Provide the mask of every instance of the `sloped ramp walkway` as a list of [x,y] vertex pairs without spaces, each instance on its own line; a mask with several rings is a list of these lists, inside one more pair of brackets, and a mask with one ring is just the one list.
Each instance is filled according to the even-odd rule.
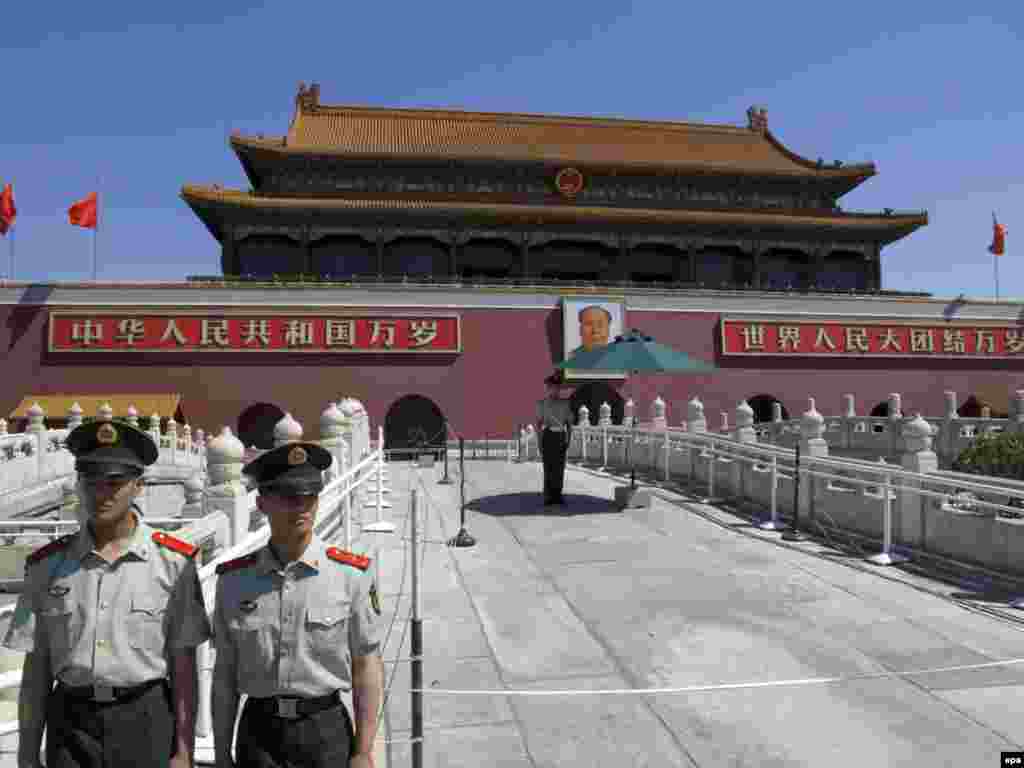
[[[408,537],[409,488],[415,485],[426,511],[423,570],[425,766],[561,767],[790,766],[999,766],[1000,752],[1024,746],[1024,664],[978,666],[1024,656],[1021,624],[968,611],[940,595],[950,587],[924,578],[891,579],[892,569],[852,567],[817,544],[779,547],[777,534],[743,535],[749,523],[737,516],[664,492],[647,509],[618,512],[611,503],[616,480],[571,468],[567,471],[565,515],[542,510],[540,465],[466,461],[467,529],[478,541],[473,548],[453,549],[443,543],[459,530],[459,480],[440,486],[441,468],[417,469],[393,463],[391,518]],[[386,649],[386,672],[394,677],[386,715],[389,766],[410,766],[409,636],[396,621]],[[380,549],[384,618],[408,616],[408,563],[403,596],[398,596],[404,560],[398,533]],[[747,684],[739,687],[637,695],[636,690]],[[547,691],[555,695],[476,695],[439,691]],[[955,666],[966,668],[896,678],[889,673]]]

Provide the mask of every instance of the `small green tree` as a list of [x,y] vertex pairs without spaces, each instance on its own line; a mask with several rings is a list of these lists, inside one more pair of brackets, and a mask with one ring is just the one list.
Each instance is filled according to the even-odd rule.
[[982,433],[965,449],[956,457],[952,469],[959,472],[1017,479],[1024,479],[1024,435],[1017,433],[1004,433]]

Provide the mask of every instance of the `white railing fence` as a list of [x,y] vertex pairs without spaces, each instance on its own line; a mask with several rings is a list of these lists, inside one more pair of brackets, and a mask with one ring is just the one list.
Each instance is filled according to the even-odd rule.
[[[24,432],[8,434],[6,420],[0,419],[0,495],[17,493],[54,480],[71,477],[74,471],[74,458],[65,447],[65,441],[70,431],[83,422],[82,409],[75,403],[65,416],[69,427],[62,429],[46,429],[45,424],[46,413],[36,403],[28,412],[28,424]],[[129,406],[124,417],[126,422],[147,432],[159,448],[159,457],[149,473],[156,475],[183,479],[190,474],[205,471],[204,458],[207,439],[202,429],[194,432],[189,424],[179,426],[172,418],[167,423],[164,432],[160,432],[161,417],[156,413],[152,414],[145,425],[140,425],[140,419],[133,406]],[[111,421],[115,416],[109,405],[103,405],[97,410],[96,419]]]
[[[822,437],[825,419],[811,405],[800,421],[800,494],[794,508],[795,448],[759,443],[752,422],[752,410],[743,402],[737,409],[737,429],[730,435],[708,433],[700,413],[684,427],[648,424],[631,427],[611,424],[590,425],[585,418],[573,431],[568,459],[596,469],[626,471],[630,465],[653,481],[673,482],[706,489],[707,499],[735,499],[766,511],[765,529],[782,528],[781,517],[792,518],[796,507],[802,525],[813,524],[881,543],[881,552],[871,556],[873,561],[884,564],[917,554],[942,557],[1019,580],[1024,578],[1024,482],[939,470],[932,444],[935,428],[918,415],[899,421],[898,464],[880,458],[877,462],[829,456],[829,446]],[[538,459],[537,436],[532,428],[523,429],[515,442],[520,460]]]

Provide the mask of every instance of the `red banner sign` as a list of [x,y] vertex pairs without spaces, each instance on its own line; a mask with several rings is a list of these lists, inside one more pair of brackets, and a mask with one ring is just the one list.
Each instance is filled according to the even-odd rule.
[[130,314],[52,312],[50,318],[49,352],[251,352],[382,353],[461,353],[460,316],[329,315],[177,314],[157,314],[145,312]]
[[721,321],[723,355],[883,357],[974,358],[1011,358],[1024,355],[1024,328],[979,324],[907,324],[901,323],[727,319]]

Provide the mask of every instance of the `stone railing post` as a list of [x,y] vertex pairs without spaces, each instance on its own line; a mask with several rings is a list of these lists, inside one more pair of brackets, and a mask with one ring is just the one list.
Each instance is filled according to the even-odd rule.
[[67,427],[69,432],[79,426],[83,423],[83,411],[80,405],[76,402],[72,404],[67,413]]
[[957,407],[957,395],[955,391],[945,391],[946,411],[944,418],[942,441],[938,450],[950,467],[956,458],[958,440],[960,428],[958,421],[959,419]]
[[652,404],[651,413],[652,428],[658,430],[662,430],[666,429],[668,425],[667,421],[666,402],[659,396],[656,397]]
[[342,436],[347,444],[347,452],[353,466],[359,463],[363,457],[360,454],[355,434],[354,416],[355,412],[351,398],[345,397],[338,402],[338,408],[343,417],[342,428]]
[[230,547],[242,541],[249,534],[252,511],[248,503],[248,493],[242,481],[242,471],[244,464],[245,446],[232,433],[229,427],[224,427],[219,435],[210,442],[207,449],[207,468],[209,479],[205,501],[207,513],[222,512],[227,516],[229,523],[229,539],[225,546]]
[[[932,473],[938,471],[938,458],[932,448],[934,428],[922,418],[920,413],[915,413],[914,417],[903,425],[904,450],[900,457],[900,462],[903,469],[916,474]],[[912,490],[900,489],[896,493],[892,538],[914,547],[920,547],[924,542],[926,512],[931,500]],[[895,483],[906,488],[922,488],[921,480],[901,478]]]
[[[736,422],[737,426],[734,435],[734,439],[743,444],[753,444],[757,443],[756,431],[753,426],[754,422],[754,411],[745,400],[739,403],[736,409]],[[732,492],[742,502],[748,498],[747,489],[751,485],[748,479],[753,471],[753,464],[740,460],[734,460],[731,469]]]
[[1010,423],[1008,426],[1008,431],[1020,434],[1024,434],[1024,390],[1016,390],[1013,395],[1010,401]]
[[782,408],[782,404],[776,401],[771,404],[772,410],[772,417],[769,430],[769,442],[776,445],[781,442],[781,438],[783,425]]
[[148,432],[154,441],[158,450],[159,450],[161,446],[160,417],[158,413],[154,412],[149,419]]
[[901,424],[903,417],[901,406],[901,396],[897,393],[891,393],[888,398],[888,422],[889,444],[889,457],[896,457],[901,451]]
[[173,466],[178,463],[178,447],[177,424],[173,416],[167,421],[166,432],[168,443],[170,462]]
[[97,409],[97,421],[113,421],[113,410],[109,403],[104,403]]
[[625,402],[624,409],[623,426],[629,427],[633,426],[635,405],[633,399],[631,398]]
[[344,474],[347,469],[346,462],[346,442],[343,436],[345,418],[335,403],[329,403],[327,407],[322,413],[320,419],[320,445],[332,454],[333,464],[327,471],[328,482]]
[[[587,447],[589,439],[590,422],[589,417],[590,417],[589,408],[585,405],[581,405],[578,411],[578,429],[573,431],[579,438],[579,449],[578,456],[581,462],[585,463],[587,459]],[[572,446],[570,443],[570,451],[572,451]]]
[[5,435],[9,434],[8,431],[8,424],[6,419],[0,418],[0,435]]
[[[707,433],[707,424],[704,414],[704,408],[702,403],[696,395],[687,403],[687,435],[701,435]],[[691,484],[698,479],[697,460],[703,448],[692,441],[688,441],[688,452],[689,471]]]
[[286,413],[276,424],[273,431],[274,443],[274,448],[293,442],[297,442],[302,440],[303,430],[300,424],[294,420],[290,413]]
[[28,422],[25,432],[31,436],[34,462],[36,469],[34,481],[39,482],[44,478],[46,455],[46,437],[45,414],[41,406],[36,402],[27,410]]
[[855,445],[855,434],[854,434],[856,414],[855,409],[855,398],[853,394],[843,394],[844,405],[842,413],[841,447],[844,449],[852,449]]
[[527,459],[531,459],[534,458],[534,451],[539,455],[539,450],[537,444],[537,437],[534,425],[530,424],[525,427],[526,436],[525,441]]
[[612,417],[611,415],[612,411],[611,407],[607,402],[603,402],[599,409],[599,413],[598,426],[606,427],[612,425]]
[[728,435],[729,431],[730,431],[728,421],[728,412],[725,411],[721,412],[722,422],[720,430],[723,434]]
[[127,410],[126,421],[130,426],[137,428],[139,427],[138,411],[134,406],[130,404]]
[[200,518],[204,516],[203,504],[204,488],[204,483],[199,473],[188,475],[183,484],[185,502],[181,510],[181,517],[186,518]]
[[[649,470],[656,474],[659,464],[659,456],[661,466],[664,472],[666,451],[668,436],[667,432],[668,424],[665,401],[659,395],[652,401],[651,410],[651,422],[648,440],[647,462]],[[662,433],[656,439],[654,435],[655,431]]]
[[[822,438],[825,430],[823,416],[816,411],[814,398],[809,398],[809,410],[803,414],[801,421],[801,465],[804,466],[804,458],[811,459],[818,457],[827,457],[829,453],[828,443]],[[826,478],[819,478],[804,474],[800,479],[800,514],[802,519],[809,520],[814,519],[816,508],[823,508],[824,500],[824,491],[828,483]],[[811,460],[806,466],[813,470],[822,468]]]

